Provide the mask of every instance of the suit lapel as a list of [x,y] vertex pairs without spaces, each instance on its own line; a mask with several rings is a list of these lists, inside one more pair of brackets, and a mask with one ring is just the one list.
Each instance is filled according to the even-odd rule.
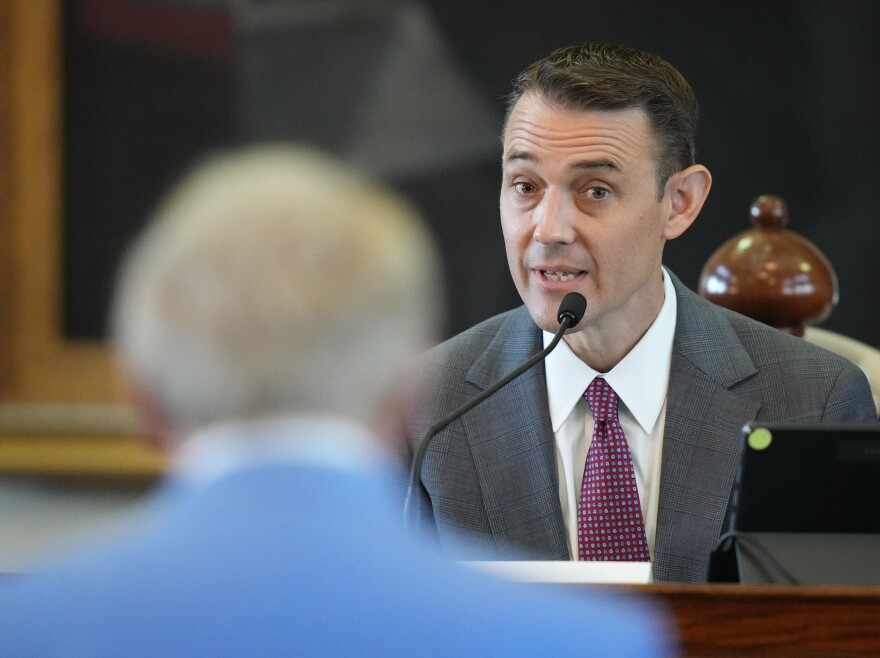
[[655,580],[705,580],[709,555],[722,531],[741,447],[738,439],[742,426],[755,417],[760,407],[760,403],[734,393],[733,386],[756,373],[755,366],[730,325],[714,306],[685,288],[674,276],[677,297],[677,324],[671,366],[663,449],[654,572]]
[[[705,581],[709,555],[723,529],[731,490],[740,453],[739,434],[742,426],[755,418],[761,405],[730,390],[738,383],[756,374],[755,366],[730,325],[716,307],[691,292],[672,275],[677,295],[677,325],[672,357],[664,436],[654,571],[655,580]],[[560,510],[554,439],[548,409],[544,366],[539,364],[461,418],[478,475],[488,521],[498,548],[512,556],[524,546],[538,559],[568,559],[567,540]],[[477,357],[466,378],[482,390],[541,349],[541,334],[523,307],[511,313],[487,348]]]
[[[567,542],[560,508],[555,446],[548,408],[544,366],[540,363],[465,415],[462,420],[479,478],[483,501],[493,535],[499,550],[513,556],[525,547],[534,559],[568,559]],[[468,381],[484,390],[542,348],[540,332],[523,307],[512,313],[483,353],[478,356],[467,376]]]

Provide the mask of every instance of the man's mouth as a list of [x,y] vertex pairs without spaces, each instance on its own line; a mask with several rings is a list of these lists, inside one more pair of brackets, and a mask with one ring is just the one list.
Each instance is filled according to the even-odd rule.
[[545,270],[540,270],[541,274],[550,281],[559,282],[567,282],[575,279],[582,272],[574,272],[555,270],[557,271]]

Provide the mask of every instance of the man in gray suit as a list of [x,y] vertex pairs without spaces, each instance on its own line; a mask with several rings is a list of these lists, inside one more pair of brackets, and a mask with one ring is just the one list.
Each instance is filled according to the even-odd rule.
[[[604,480],[612,498],[630,485],[640,504],[631,518],[622,509],[605,509],[615,526],[633,530],[619,540],[640,545],[657,581],[705,581],[710,553],[725,530],[742,426],[751,420],[822,421],[874,420],[876,415],[866,377],[851,363],[774,329],[715,306],[688,290],[661,262],[665,242],[683,234],[698,215],[712,185],[709,170],[694,161],[697,100],[681,74],[660,57],[618,46],[592,44],[559,49],[530,67],[516,79],[504,129],[500,212],[510,271],[525,305],[490,319],[444,343],[429,354],[425,371],[431,383],[424,414],[412,432],[416,439],[431,424],[477,394],[546,345],[558,327],[557,310],[564,295],[575,290],[589,300],[585,315],[549,358],[433,437],[421,475],[441,541],[464,532],[500,556],[550,560],[632,559],[612,552],[590,553],[598,516],[581,483],[618,475],[598,475],[592,446],[603,446],[607,430],[622,439],[621,460],[610,471],[629,474],[629,484]],[[619,414],[595,422],[586,392],[597,385],[610,397]],[[610,529],[609,544],[618,540],[618,530]]]

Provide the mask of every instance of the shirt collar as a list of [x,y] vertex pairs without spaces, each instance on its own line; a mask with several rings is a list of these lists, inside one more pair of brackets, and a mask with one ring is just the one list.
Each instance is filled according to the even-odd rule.
[[[655,425],[666,398],[676,320],[677,305],[674,288],[669,275],[663,270],[664,292],[665,298],[659,314],[642,338],[622,360],[604,376],[624,404],[645,432],[650,433]],[[553,429],[556,433],[594,378],[602,374],[592,369],[575,355],[564,340],[545,360],[545,368],[550,416]],[[544,345],[548,345],[554,334],[543,332]]]
[[174,456],[171,472],[176,476],[196,484],[205,485],[237,470],[281,463],[308,464],[355,472],[367,472],[379,468],[385,459],[378,442],[367,430],[351,421],[329,416],[289,415],[250,421],[233,422],[209,426],[198,430],[186,438]]

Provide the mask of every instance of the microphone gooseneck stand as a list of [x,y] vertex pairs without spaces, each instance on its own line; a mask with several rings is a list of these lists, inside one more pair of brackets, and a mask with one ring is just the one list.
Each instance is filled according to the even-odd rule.
[[422,486],[421,479],[422,467],[429,443],[434,436],[452,422],[518,377],[542,360],[557,346],[566,331],[579,323],[586,310],[587,303],[585,298],[578,293],[568,293],[562,300],[557,315],[560,326],[550,343],[546,347],[501,379],[429,427],[416,447],[411,464],[409,482],[404,503],[404,526],[406,531],[411,534],[417,529],[421,516],[421,506],[414,500],[417,487]]

